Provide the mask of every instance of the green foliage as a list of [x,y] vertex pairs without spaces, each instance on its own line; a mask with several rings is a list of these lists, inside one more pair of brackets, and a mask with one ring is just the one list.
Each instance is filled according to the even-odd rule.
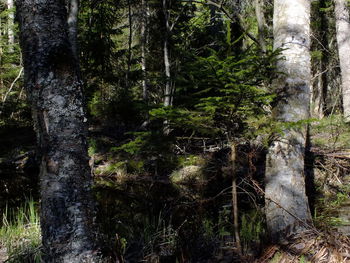
[[177,249],[178,241],[179,229],[175,229],[171,222],[172,221],[168,222],[162,218],[161,213],[155,225],[148,225],[148,228],[146,229],[144,234],[145,240],[144,254],[146,258],[150,257],[152,254],[169,255],[174,255]]
[[170,171],[177,166],[178,160],[176,156],[172,154],[172,145],[173,139],[165,135],[161,129],[154,130],[143,132],[133,132],[128,135],[132,136],[130,140],[120,146],[111,148],[111,151],[122,156],[128,160],[134,159],[134,161],[128,163],[129,170],[134,171],[142,171],[146,170],[150,172],[162,173]]
[[126,174],[126,162],[122,161],[114,163],[106,163],[105,165],[101,166],[95,170],[95,174],[98,175],[104,175],[109,176],[115,174],[119,175],[120,176]]
[[[262,116],[266,113],[267,107],[275,96],[263,88],[264,83],[270,83],[273,76],[274,68],[274,64],[277,58],[277,53],[271,52],[266,57],[262,57],[256,54],[254,50],[249,50],[241,56],[223,56],[211,49],[211,55],[207,57],[197,57],[186,66],[186,78],[182,79],[183,86],[179,91],[180,100],[187,109],[193,105],[192,110],[187,112],[194,112],[202,119],[202,123],[208,123],[206,134],[212,134],[216,136],[242,136],[248,129],[248,118]],[[186,127],[192,127],[185,123]],[[200,132],[205,131],[202,128]]]
[[245,249],[256,246],[256,245],[260,243],[266,235],[266,231],[265,226],[264,217],[263,213],[257,210],[252,211],[247,213],[245,213],[241,216],[240,235],[242,244],[244,248]]
[[[30,112],[28,104],[26,102],[26,97],[23,88],[22,80],[23,74],[19,75],[22,71],[20,48],[17,37],[15,39],[15,43],[10,45],[6,35],[9,29],[9,23],[7,23],[9,14],[15,12],[15,10],[8,9],[0,3],[0,27],[3,33],[0,39],[0,126],[17,124],[26,125],[30,125]],[[15,22],[12,29],[15,36],[18,34],[18,26]]]

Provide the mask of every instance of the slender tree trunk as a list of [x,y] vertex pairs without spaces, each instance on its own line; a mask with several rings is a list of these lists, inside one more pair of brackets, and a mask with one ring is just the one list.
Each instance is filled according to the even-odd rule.
[[41,194],[41,221],[44,262],[98,262],[96,235],[94,220],[95,214],[95,208],[91,189],[92,179],[88,162],[86,137],[87,133],[86,120],[83,105],[82,85],[79,75],[78,65],[73,48],[69,40],[67,13],[63,0],[17,0],[17,7],[20,26],[20,35],[25,71],[25,86],[31,103],[34,122],[37,135],[39,152],[41,156],[40,182]]
[[165,31],[163,42],[164,63],[165,71],[165,76],[166,80],[165,80],[164,101],[164,106],[167,107],[172,105],[172,95],[171,74],[171,66],[169,54],[169,38],[171,29],[170,28],[168,4],[168,0],[163,0],[163,11],[164,15]]
[[148,19],[149,15],[148,6],[147,0],[142,0],[142,10],[141,31],[140,33],[141,37],[141,58],[142,78],[142,88],[143,94],[142,96],[144,101],[148,101],[148,91],[147,70],[147,66],[146,53],[148,45]]
[[314,67],[313,71],[314,79],[312,87],[311,100],[311,112],[313,117],[323,118],[327,107],[326,103],[327,91],[328,87],[327,68],[329,63],[328,59],[329,55],[328,46],[329,48],[328,33],[329,30],[327,18],[324,12],[320,10],[327,8],[325,0],[320,0],[318,5],[315,5],[314,15],[318,19],[316,23],[313,24],[315,25],[314,32],[315,37],[314,40],[314,46],[310,49],[317,49],[321,51],[322,57],[320,58],[315,58],[315,61],[311,63]]
[[8,50],[11,54],[14,50],[14,45],[15,41],[14,32],[14,1],[12,0],[7,0],[7,7],[9,11],[8,16]]
[[350,28],[349,11],[347,7],[347,0],[334,0],[335,4],[335,11],[337,39],[339,57],[341,73],[342,83],[343,106],[344,116],[346,122],[350,122],[350,61],[349,57],[350,51]]
[[129,0],[127,1],[128,5],[128,14],[129,28],[128,47],[128,59],[127,64],[126,83],[126,87],[129,88],[130,88],[130,76],[131,68],[132,50],[132,37],[133,33],[132,26],[132,18],[131,1]]
[[236,170],[236,156],[237,158],[236,151],[236,146],[233,142],[231,144],[230,164],[232,179],[232,201],[233,225],[234,229],[235,243],[237,250],[238,254],[241,255],[242,253],[242,249],[239,232],[239,216],[238,203],[237,184],[236,179],[237,181]]
[[[274,0],[274,49],[283,48],[281,56],[285,59],[279,60],[277,64],[278,70],[282,73],[274,83],[275,91],[278,96],[273,113],[275,120],[283,122],[295,122],[309,118],[310,84],[311,67],[310,62],[310,0],[296,0],[292,1],[280,0]],[[271,145],[267,156],[266,171],[266,210],[267,226],[273,241],[278,242],[282,240],[292,233],[304,230],[311,221],[311,217],[308,202],[305,191],[304,164],[304,158],[306,138],[306,127],[286,129]]]
[[258,28],[258,39],[260,46],[262,52],[265,53],[266,51],[266,35],[265,22],[264,9],[263,11],[264,5],[264,0],[255,0],[254,4],[255,6],[255,11],[257,20]]
[[68,0],[68,21],[69,39],[72,47],[73,53],[77,61],[79,59],[78,52],[78,45],[77,41],[78,29],[78,18],[79,4],[79,0]]

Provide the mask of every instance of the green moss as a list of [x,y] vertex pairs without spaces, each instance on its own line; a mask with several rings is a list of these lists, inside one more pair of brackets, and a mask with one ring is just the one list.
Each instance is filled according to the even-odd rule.
[[107,163],[96,168],[94,172],[95,172],[96,175],[104,175],[121,174],[126,174],[127,170],[127,165],[126,161],[119,161],[121,162],[111,163]]

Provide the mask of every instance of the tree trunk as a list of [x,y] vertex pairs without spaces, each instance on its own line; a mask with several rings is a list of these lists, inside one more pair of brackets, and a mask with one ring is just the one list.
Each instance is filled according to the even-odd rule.
[[312,86],[311,99],[311,110],[312,116],[320,119],[324,117],[327,108],[326,101],[328,85],[327,68],[329,66],[329,62],[328,58],[330,54],[328,50],[329,46],[328,36],[329,34],[329,28],[327,18],[325,13],[320,10],[327,8],[325,0],[320,0],[318,5],[316,5],[315,16],[319,17],[319,22],[314,23],[316,28],[314,28],[316,37],[315,36],[314,46],[310,49],[316,49],[321,50],[322,57],[319,59],[315,59],[317,63],[311,63],[315,66],[314,73],[314,81]]
[[258,28],[258,39],[260,46],[261,51],[264,53],[266,53],[266,37],[265,18],[263,9],[264,7],[264,0],[255,0],[254,4],[255,6],[255,11],[257,20]]
[[[302,0],[287,1],[282,0],[274,0],[274,49],[283,48],[280,53],[283,58],[277,62],[278,71],[284,73],[279,76],[273,85],[278,96],[273,113],[275,120],[282,122],[295,122],[309,118],[310,86],[310,54],[309,50],[310,42],[310,0]],[[304,230],[309,225],[311,218],[307,197],[305,191],[304,164],[304,158],[306,138],[306,127],[286,129],[272,144],[269,149],[266,166],[266,214],[268,230],[273,241],[279,242],[292,233]]]
[[168,0],[163,0],[163,11],[164,15],[165,31],[163,42],[164,63],[165,71],[165,80],[164,101],[164,106],[167,107],[172,105],[172,95],[171,74],[171,69],[169,53],[169,37],[171,29],[170,28],[168,4]]
[[349,11],[347,7],[347,0],[335,0],[335,12],[336,24],[337,40],[339,57],[341,73],[342,83],[343,106],[344,116],[346,122],[350,122],[350,62],[349,58],[350,50],[350,30]]
[[142,79],[142,92],[143,90],[142,96],[144,101],[148,101],[148,91],[147,70],[147,66],[146,53],[148,45],[148,19],[149,15],[148,6],[147,0],[142,0],[142,11],[141,30],[140,34],[141,40],[141,59]]
[[231,170],[232,182],[232,192],[231,190],[232,198],[232,208],[233,224],[236,248],[239,255],[242,255],[242,249],[239,232],[239,219],[238,204],[237,183],[236,164],[237,154],[236,149],[236,145],[233,143],[231,143],[231,150],[230,159],[229,161]]
[[72,47],[73,53],[77,60],[79,59],[78,52],[77,36],[78,30],[78,18],[79,4],[79,0],[68,0],[68,21],[69,39]]
[[127,1],[128,7],[128,24],[129,28],[128,45],[128,53],[126,78],[126,86],[128,90],[130,87],[130,76],[131,68],[132,50],[132,39],[133,37],[132,18],[131,1],[129,0]]
[[41,197],[41,221],[44,262],[98,262],[96,235],[94,220],[95,214],[95,208],[91,189],[92,179],[88,161],[86,136],[87,132],[85,113],[83,107],[82,83],[79,77],[78,64],[69,37],[67,18],[67,11],[62,0],[17,0],[17,7],[20,26],[21,45],[23,53],[25,72],[25,85],[31,104],[34,123],[37,134],[39,153],[41,157],[40,179]]
[[9,11],[8,16],[8,50],[11,54],[14,50],[14,45],[15,41],[14,34],[14,1],[12,0],[7,0],[7,7]]

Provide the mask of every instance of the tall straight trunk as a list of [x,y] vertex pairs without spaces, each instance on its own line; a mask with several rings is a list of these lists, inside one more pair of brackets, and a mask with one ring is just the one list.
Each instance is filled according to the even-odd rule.
[[264,0],[255,0],[254,4],[255,8],[255,12],[258,26],[258,39],[260,46],[261,51],[264,53],[266,52],[266,33],[265,22],[264,9],[263,11],[264,5]]
[[142,6],[142,11],[141,30],[140,34],[141,40],[141,59],[142,79],[142,96],[144,101],[148,101],[148,91],[147,70],[147,66],[146,53],[148,46],[148,21],[149,13],[147,0],[142,0],[141,4]]
[[[278,71],[282,72],[273,85],[278,96],[273,113],[275,120],[282,122],[295,122],[309,118],[310,84],[311,67],[310,62],[310,0],[274,0],[274,49],[282,48],[281,53],[282,59],[277,62]],[[304,230],[312,222],[307,197],[305,191],[304,164],[304,158],[306,139],[306,127],[286,129],[271,145],[267,156],[266,171],[266,186],[265,191],[267,227],[273,241],[277,242],[281,241],[289,234]]]
[[164,101],[164,106],[167,107],[172,105],[172,94],[171,73],[171,66],[169,54],[169,37],[171,32],[170,25],[169,17],[168,2],[170,0],[163,0],[163,11],[164,15],[165,31],[163,42],[164,68],[165,66],[165,80]]
[[9,11],[8,16],[8,50],[11,54],[14,50],[14,45],[15,41],[14,32],[14,1],[12,0],[7,0],[7,7]]
[[127,63],[126,82],[126,87],[129,88],[130,88],[130,76],[131,68],[132,50],[132,37],[133,33],[132,26],[132,18],[131,1],[129,0],[127,1],[128,5],[128,17],[129,27],[128,46],[128,58]]
[[20,28],[20,41],[23,53],[25,73],[25,85],[31,104],[34,123],[37,134],[39,153],[41,157],[40,178],[41,200],[41,225],[44,262],[98,262],[96,235],[94,220],[95,214],[95,207],[91,190],[92,178],[88,162],[87,145],[87,131],[85,114],[83,108],[82,82],[79,77],[78,64],[69,37],[67,18],[67,11],[62,0],[17,0],[17,6]]
[[69,39],[72,47],[73,53],[77,60],[78,60],[78,46],[77,42],[78,26],[78,18],[79,4],[79,0],[68,0],[68,19],[67,21],[68,23]]
[[349,57],[350,51],[350,28],[349,11],[347,7],[347,0],[334,0],[335,4],[336,31],[338,48],[339,57],[341,73],[342,83],[343,107],[345,121],[350,123],[350,61]]
[[329,55],[327,50],[329,45],[328,36],[328,23],[326,15],[320,10],[327,7],[325,1],[326,0],[320,0],[317,7],[317,11],[316,15],[320,16],[320,23],[317,23],[318,25],[316,29],[317,31],[317,43],[319,40],[322,47],[322,57],[316,67],[315,73],[316,75],[311,96],[312,108],[312,115],[318,118],[323,118],[326,111],[326,102],[328,83],[327,72],[327,68],[329,63],[328,59]]

